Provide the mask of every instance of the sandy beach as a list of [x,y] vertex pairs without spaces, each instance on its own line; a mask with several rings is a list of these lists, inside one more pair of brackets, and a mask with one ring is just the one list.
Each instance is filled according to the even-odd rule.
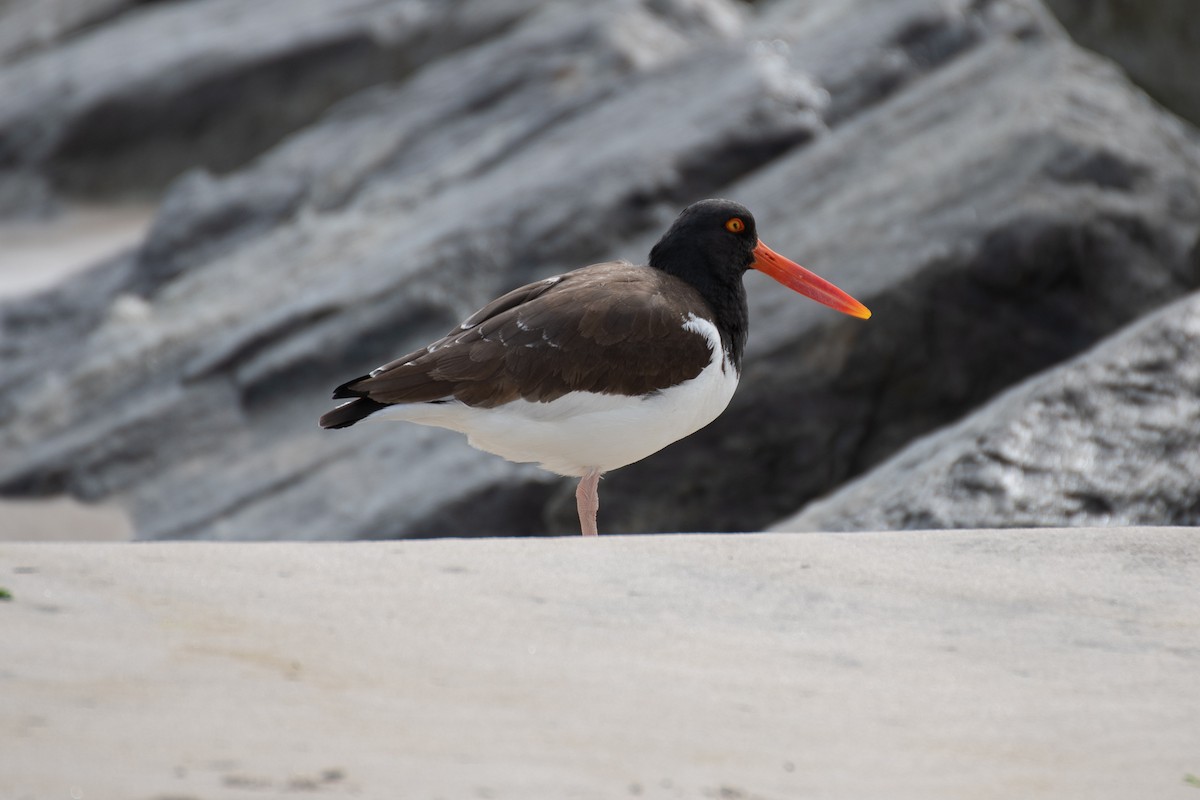
[[1197,692],[1200,574],[1195,535],[1186,529],[1125,528],[836,534],[624,536],[335,543],[0,544],[5,637],[17,644],[1,675],[6,714],[0,716],[6,759],[0,789],[3,798],[100,798],[246,800],[257,797],[472,798],[511,800],[886,798],[921,800],[1040,798],[1196,798],[1200,769],[1200,698]]

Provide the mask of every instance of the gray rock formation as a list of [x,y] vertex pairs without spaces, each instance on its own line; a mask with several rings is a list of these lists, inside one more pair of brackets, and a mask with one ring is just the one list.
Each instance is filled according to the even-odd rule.
[[961,422],[915,442],[880,467],[775,526],[780,530],[865,530],[911,528],[968,528],[993,523],[999,527],[1146,524],[1200,526],[1200,325],[1200,293],[1173,304],[1068,363],[1009,390]]
[[[708,428],[657,457],[618,472],[605,481],[605,503],[621,529],[749,529],[770,523],[883,459],[906,441],[955,419],[1005,387],[1069,356],[1200,281],[1198,152],[1180,127],[1127,87],[1110,68],[1088,59],[1043,30],[1037,35],[1004,37],[970,49],[911,87],[726,190],[759,211],[762,236],[819,271],[836,275],[876,312],[865,326],[823,315],[766,286],[754,292],[749,366],[729,411]],[[670,501],[652,506],[641,500],[647,493]],[[955,40],[944,31],[926,36],[934,41]]]
[[138,5],[138,0],[3,0],[0,4],[0,64],[15,61],[36,52],[50,48],[88,28],[108,21],[123,12]]
[[1190,0],[1140,0],[1136,3],[1117,0],[1047,0],[1047,4],[1079,42],[1113,59],[1127,70],[1130,76],[1167,107],[1194,123],[1200,123],[1200,35],[1200,20],[1195,3]]
[[336,101],[369,86],[402,79],[428,61],[501,32],[539,4],[534,0],[465,0],[461,2],[374,0],[269,0],[251,3],[229,0],[200,3],[140,3],[107,1],[96,4],[69,2],[21,3],[2,17],[7,34],[0,38],[0,57],[11,60],[0,71],[0,195],[9,182],[25,187],[38,178],[57,190],[94,195],[154,191],[192,165],[218,171],[232,170],[314,119]]
[[[173,184],[144,246],[49,294],[0,309],[0,492],[23,496],[67,492],[82,498],[125,497],[141,537],[363,537],[568,531],[576,527],[560,480],[474,451],[453,434],[403,425],[324,432],[314,426],[332,385],[450,328],[492,295],[521,282],[615,255],[639,260],[681,206],[703,196],[732,196],[755,209],[764,239],[862,298],[877,314],[868,324],[841,318],[751,277],[752,337],[742,386],[728,414],[701,433],[606,479],[601,530],[750,529],[778,519],[1024,378],[1068,358],[1141,315],[1199,286],[1200,153],[1185,131],[1106,64],[1076,48],[1039,6],[1025,0],[779,3],[752,9],[724,0],[610,0],[587,8],[509,3],[509,23],[483,29],[474,4],[455,4],[436,29],[458,47],[425,42],[420,68],[349,98],[251,163],[222,177],[198,169]],[[119,41],[121,26],[148,24],[137,14],[112,22]]]

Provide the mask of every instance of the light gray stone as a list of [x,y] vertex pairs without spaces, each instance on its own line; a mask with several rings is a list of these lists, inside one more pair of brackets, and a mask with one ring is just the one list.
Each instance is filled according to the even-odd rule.
[[921,528],[1152,524],[1200,526],[1200,294],[1171,305],[1066,364],[1011,389],[965,419],[907,447],[883,465],[775,526],[781,530],[866,530]]
[[53,46],[89,27],[101,24],[137,5],[140,0],[3,0],[0,4],[0,64],[18,59]]
[[[111,17],[93,8],[103,23],[0,66],[0,170],[42,173],[58,189],[74,194],[153,193],[192,165],[222,172],[238,167],[321,114],[333,103],[365,87],[401,79],[426,62],[501,31],[540,4],[537,0],[472,0],[455,4],[420,0],[296,0],[212,0],[208,2],[139,4]],[[51,38],[57,37],[51,10],[22,5],[9,19],[36,27],[50,24]]]

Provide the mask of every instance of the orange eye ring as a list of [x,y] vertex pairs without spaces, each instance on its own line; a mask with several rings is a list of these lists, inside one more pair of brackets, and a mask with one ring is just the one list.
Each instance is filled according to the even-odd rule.
[[740,217],[733,217],[725,222],[725,228],[732,233],[742,233],[745,229],[745,223]]

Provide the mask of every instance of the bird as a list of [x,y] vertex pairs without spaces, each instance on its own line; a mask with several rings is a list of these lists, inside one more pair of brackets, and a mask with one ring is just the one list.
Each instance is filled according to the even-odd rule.
[[748,304],[742,276],[751,268],[766,274],[782,285],[842,313],[866,320],[872,313],[849,294],[766,246],[758,237],[756,221],[747,207],[727,199],[707,199],[687,206],[652,248],[646,265],[619,260],[591,265],[521,286],[488,303],[440,339],[336,387],[332,398],[347,400],[319,418],[323,429],[342,429],[366,419],[400,420],[462,432],[471,446],[517,463],[534,463],[551,472],[580,479],[575,492],[582,535],[598,534],[599,480],[606,473],[641,460],[708,425],[727,408],[739,381],[748,331]]

